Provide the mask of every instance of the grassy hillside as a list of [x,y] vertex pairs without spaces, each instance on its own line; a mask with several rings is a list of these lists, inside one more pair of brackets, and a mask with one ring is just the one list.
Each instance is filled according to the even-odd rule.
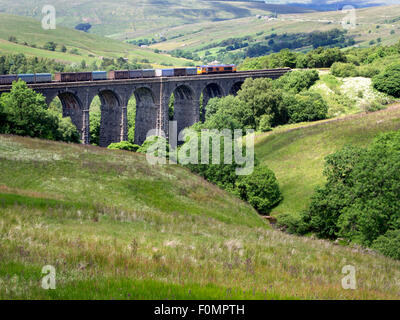
[[[93,26],[91,32],[98,34],[122,38],[130,37],[134,34],[161,32],[167,28],[175,26],[206,21],[214,21],[247,17],[278,10],[280,12],[305,12],[310,10],[289,7],[285,6],[279,7],[261,2],[235,1],[209,1],[187,0],[166,0],[162,1],[146,0],[117,1],[107,0],[78,0],[73,2],[64,0],[56,0],[51,3],[56,8],[59,23],[65,26],[73,27],[82,22],[90,22]],[[38,0],[34,2],[26,0],[15,1],[5,0],[0,0],[0,8],[9,13],[33,17],[42,20],[41,8],[49,3],[44,0]]]
[[[287,33],[293,33],[319,31],[327,31],[336,28],[342,29],[342,22],[346,14],[340,11],[331,11],[329,12],[295,13],[278,14],[277,18],[271,19],[265,16],[259,17],[253,16],[223,21],[209,22],[203,22],[186,26],[177,26],[166,30],[163,34],[167,41],[156,43],[150,47],[165,50],[180,49],[197,53],[202,59],[207,50],[201,49],[207,44],[220,42],[229,38],[238,38],[251,35],[250,45],[265,40],[266,36],[273,34],[281,35]],[[355,14],[357,26],[348,30],[348,36],[355,38],[356,46],[367,47],[381,43],[383,45],[390,45],[398,42],[400,35],[400,5],[357,9]],[[137,34],[135,39],[152,38],[157,38],[156,34],[151,33],[147,35]],[[224,48],[216,47],[209,51],[212,55]],[[236,53],[246,49],[239,49],[230,53]],[[303,48],[300,50],[308,50],[312,48]]]
[[[152,167],[148,165],[143,155],[84,146],[64,144],[11,136],[0,136],[0,298],[45,299],[59,298],[134,299],[237,299],[275,299],[334,298],[338,299],[373,298],[388,299],[398,297],[398,288],[394,279],[399,278],[400,263],[374,254],[367,254],[356,248],[336,246],[328,242],[290,236],[271,229],[249,206],[178,166]],[[341,289],[342,267],[350,263],[357,267],[358,290],[348,291]],[[57,290],[46,291],[40,288],[41,270],[44,265],[54,265],[57,273]]]
[[298,124],[277,129],[270,133],[262,134],[257,137],[256,152],[260,160],[274,171],[280,184],[284,199],[280,206],[275,209],[275,213],[286,213],[297,214],[307,206],[316,186],[324,183],[323,170],[325,157],[347,144],[352,144],[365,147],[378,133],[400,129],[400,106],[396,105],[378,112],[366,114],[359,114],[331,120],[327,120],[310,124]]
[[[118,41],[74,30],[59,26],[54,30],[45,30],[41,28],[41,23],[34,19],[0,13],[0,54],[13,53],[23,53],[30,56],[44,57],[70,63],[80,63],[83,59],[88,63],[95,61],[100,61],[100,57],[110,57],[114,58],[123,57],[140,61],[146,59],[151,63],[158,65],[161,64],[170,64],[180,66],[184,66],[188,61],[184,59],[174,58],[168,55],[155,53],[151,50],[144,49]],[[41,49],[45,43],[50,41],[56,42],[58,46],[55,52]],[[10,35],[17,38],[18,43],[9,42]],[[59,51],[62,45],[66,46],[68,51],[65,53]],[[77,49],[79,54],[71,54],[70,49]],[[36,48],[31,47],[36,44]]]

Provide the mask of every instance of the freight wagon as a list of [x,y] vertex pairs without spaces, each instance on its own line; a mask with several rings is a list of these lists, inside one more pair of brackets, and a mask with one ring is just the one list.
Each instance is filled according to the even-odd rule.
[[92,81],[92,72],[78,72],[76,73],[72,72],[68,72],[66,73],[56,73],[55,76],[55,81],[58,82],[69,82]]
[[108,74],[108,79],[111,80],[117,80],[128,79],[130,78],[130,74],[129,70],[120,70],[116,71],[109,71]]

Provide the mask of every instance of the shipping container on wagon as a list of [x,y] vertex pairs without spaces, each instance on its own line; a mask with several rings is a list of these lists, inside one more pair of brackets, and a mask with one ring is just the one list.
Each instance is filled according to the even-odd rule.
[[108,79],[112,80],[116,80],[129,79],[129,71],[127,70],[118,70],[116,71],[109,71],[108,74]]
[[174,76],[174,69],[156,69],[156,76],[159,77],[170,77]]
[[190,68],[186,68],[186,75],[188,76],[197,75],[197,69],[196,67],[192,67]]
[[52,82],[52,74],[48,73],[39,73],[35,74],[35,82],[38,83],[47,83]]
[[75,81],[92,81],[92,72],[80,72],[76,73],[77,80]]
[[108,79],[107,75],[107,71],[93,71],[92,74],[92,79],[93,81],[106,80]]
[[19,79],[27,83],[34,83],[35,81],[35,75],[33,74],[18,74],[17,77],[18,81]]
[[130,79],[141,78],[143,77],[143,70],[130,70],[129,73],[129,77]]
[[12,84],[13,81],[17,81],[17,75],[0,75],[0,85],[8,85]]
[[142,77],[145,78],[151,78],[156,76],[156,71],[153,69],[143,69],[142,72]]
[[173,69],[174,71],[174,76],[186,76],[186,68],[177,68]]

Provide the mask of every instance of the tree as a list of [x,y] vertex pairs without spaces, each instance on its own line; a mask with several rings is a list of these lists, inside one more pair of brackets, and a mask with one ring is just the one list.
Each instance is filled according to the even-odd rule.
[[263,214],[269,214],[273,208],[277,206],[281,201],[282,197],[277,180],[274,173],[267,167],[263,166],[257,166],[252,174],[240,177],[236,184],[240,197],[251,204],[256,210]]
[[347,63],[335,62],[331,67],[331,74],[338,77],[354,77],[358,75],[356,67],[353,63]]
[[228,129],[232,130],[239,129],[253,128],[254,118],[251,111],[244,102],[236,97],[230,96],[222,98],[214,98],[209,101],[206,107],[206,119],[202,127],[208,129],[216,129],[220,130],[224,129]]
[[321,188],[317,189],[310,206],[303,216],[303,221],[308,225],[309,229],[321,237],[333,239],[343,237],[351,241],[368,246],[372,245],[375,240],[390,230],[400,230],[400,132],[392,132],[380,135],[368,148],[359,148],[348,146],[332,155],[328,156],[324,173],[327,178],[327,183]]
[[322,97],[319,93],[306,91],[307,92],[302,92],[294,96],[287,94],[284,95],[284,102],[288,109],[289,123],[295,123],[309,121],[314,121],[319,120],[326,119],[328,114],[328,106]]
[[4,130],[5,133],[34,137],[38,137],[55,140],[57,138],[58,122],[57,116],[51,113],[47,112],[47,105],[44,96],[35,92],[26,85],[26,83],[21,80],[13,83],[11,91],[0,96],[0,103],[6,115]]
[[51,41],[49,42],[47,42],[44,46],[44,48],[45,50],[54,51],[56,50],[57,44],[55,42]]
[[372,82],[373,80],[373,85],[376,89],[380,91],[398,98],[400,95],[400,63],[396,63],[389,66],[383,71],[379,74],[373,77]]
[[298,93],[302,91],[310,88],[319,78],[318,72],[315,70],[301,70],[299,71],[295,71],[289,72],[285,74],[277,80],[275,84],[280,88],[284,89],[285,92],[292,91],[290,92]]
[[274,126],[281,124],[287,123],[287,117],[285,107],[282,103],[282,90],[276,87],[271,79],[263,78],[255,79],[249,78],[243,83],[242,87],[237,96],[240,101],[244,102],[251,113],[250,121],[249,125],[251,128],[258,129],[261,117],[266,114],[271,116],[271,125]]

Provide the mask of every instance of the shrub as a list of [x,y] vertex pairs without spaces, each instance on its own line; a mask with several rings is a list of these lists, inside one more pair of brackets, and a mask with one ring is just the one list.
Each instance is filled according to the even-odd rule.
[[138,145],[133,144],[127,141],[123,141],[118,143],[113,143],[108,146],[108,149],[117,150],[123,150],[135,152],[141,147]]
[[69,116],[65,118],[60,118],[59,121],[57,133],[56,140],[75,143],[80,143],[80,138],[81,138],[78,131],[76,127],[72,122]]
[[331,74],[338,77],[354,77],[358,75],[357,73],[357,69],[355,65],[351,63],[347,63],[335,62],[331,67]]
[[237,187],[240,197],[251,204],[256,210],[263,214],[269,214],[273,208],[277,206],[281,201],[282,197],[277,180],[274,173],[268,168],[264,166],[257,166],[254,170],[252,174],[245,176],[241,176],[238,180]]
[[301,219],[301,216],[296,216],[292,214],[290,214],[282,213],[277,216],[277,227],[283,231],[287,232],[291,234],[301,234],[305,233],[304,230],[307,230],[307,226],[305,225]]
[[162,158],[168,158],[169,149],[169,145],[167,140],[165,138],[157,136],[149,136],[145,141],[137,150],[136,152],[146,154],[152,146],[153,147],[157,147],[157,151],[155,152],[154,156]]
[[18,135],[43,138],[55,140],[57,136],[58,124],[58,117],[53,113],[47,112],[47,105],[42,94],[38,94],[28,87],[25,82],[21,81],[13,83],[11,91],[0,96],[0,102],[5,116],[1,125],[4,133],[14,134]]
[[263,132],[267,132],[272,130],[271,125],[271,116],[269,115],[265,115],[261,116],[259,127],[259,131]]
[[379,237],[373,242],[372,248],[376,250],[384,255],[395,259],[400,260],[400,230],[391,230],[387,232],[386,233],[386,234]]
[[315,92],[303,92],[298,94],[293,98],[286,95],[285,102],[287,106],[288,110],[289,120],[290,123],[296,123],[306,121],[314,121],[328,118],[327,117],[328,111],[328,107],[326,103],[320,94]]
[[[232,192],[235,190],[238,177],[236,170],[242,166],[236,163],[234,159],[232,159],[232,163],[226,164],[225,163],[224,153],[225,149],[224,139],[222,135],[217,135],[210,132],[210,136],[214,139],[219,139],[220,143],[220,158],[218,163],[213,163],[213,151],[211,142],[209,145],[209,155],[208,164],[202,164],[201,161],[202,149],[200,133],[198,131],[198,142],[197,146],[198,154],[198,164],[187,164],[186,166],[193,172],[198,174],[203,177],[208,181],[213,183],[224,189]],[[180,151],[189,149],[191,141],[188,138],[185,143],[180,147]],[[196,125],[191,128],[196,130]],[[179,159],[181,162],[182,158]],[[232,150],[233,152],[233,145]]]
[[300,71],[294,71],[287,73],[277,80],[276,84],[280,87],[287,91],[291,91],[295,93],[298,93],[302,91],[310,88],[319,78],[318,72],[315,70],[302,70]]
[[389,66],[381,73],[373,77],[373,85],[376,89],[380,91],[398,98],[400,97],[400,64],[396,63]]

